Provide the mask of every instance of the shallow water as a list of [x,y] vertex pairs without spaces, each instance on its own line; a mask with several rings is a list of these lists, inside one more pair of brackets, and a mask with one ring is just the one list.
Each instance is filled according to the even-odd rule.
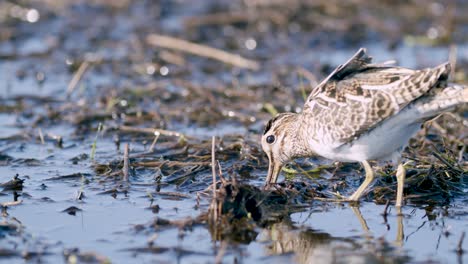
[[[468,255],[456,253],[462,232],[468,230],[466,173],[460,180],[461,194],[455,194],[446,202],[409,203],[403,210],[403,216],[398,216],[392,204],[386,221],[382,215],[386,206],[366,198],[357,209],[349,205],[315,201],[306,205],[298,212],[281,216],[273,225],[255,225],[251,241],[215,240],[207,224],[199,224],[183,229],[173,225],[154,227],[156,219],[178,220],[197,217],[208,210],[210,200],[206,196],[197,200],[197,193],[211,184],[211,169],[203,168],[173,181],[184,172],[145,166],[133,166],[129,186],[120,177],[98,172],[95,165],[122,161],[124,143],[130,143],[131,156],[146,153],[153,139],[152,135],[123,133],[113,128],[124,124],[139,127],[157,127],[184,133],[190,145],[188,154],[176,154],[182,147],[174,147],[179,138],[161,136],[153,153],[142,158],[131,158],[131,162],[163,160],[186,162],[188,156],[202,157],[211,153],[204,141],[215,135],[222,146],[217,149],[223,173],[260,187],[266,175],[265,157],[259,151],[258,136],[270,114],[261,107],[269,101],[280,111],[299,109],[303,101],[300,88],[304,81],[295,70],[299,66],[309,69],[320,80],[332,68],[344,62],[361,46],[365,46],[376,61],[396,60],[404,67],[428,67],[447,61],[449,46],[413,45],[404,40],[392,50],[387,47],[388,36],[372,29],[363,40],[350,43],[336,31],[323,40],[315,35],[325,29],[292,31],[263,22],[250,22],[245,25],[214,26],[188,30],[183,27],[183,19],[217,10],[234,10],[243,4],[209,1],[200,6],[165,1],[160,5],[147,1],[124,3],[124,7],[112,7],[104,1],[83,4],[25,1],[23,8],[37,8],[42,15],[38,22],[30,23],[8,16],[0,18],[5,30],[13,28],[15,37],[0,40],[0,110],[0,183],[8,182],[17,174],[25,182],[21,190],[2,190],[0,203],[22,200],[21,204],[8,207],[3,215],[4,222],[14,227],[0,229],[0,262],[17,263],[42,261],[48,263],[67,262],[67,254],[77,247],[81,253],[93,252],[116,263],[140,262],[145,263],[214,263],[217,257],[226,263],[282,263],[286,262],[309,263],[404,263],[413,262],[467,263]],[[260,71],[241,70],[215,62],[178,53],[186,61],[183,66],[168,63],[158,57],[162,50],[149,46],[142,41],[146,35],[155,32],[178,36],[210,45],[261,61]],[[85,59],[94,63],[85,73],[67,100],[67,85],[81,63]],[[468,45],[463,38],[455,38],[458,65],[466,75],[468,57]],[[347,194],[359,186],[359,166],[337,170],[339,175],[352,175],[345,180],[350,186],[343,191]],[[329,185],[333,169],[320,172],[321,179],[298,178],[313,184]],[[222,154],[233,141],[243,143],[238,155]],[[258,46],[251,51],[244,46],[247,38],[255,38]],[[180,80],[200,85],[201,89],[175,83]],[[467,25],[456,26],[457,37],[467,30]],[[259,164],[250,158],[239,158],[246,153],[259,157]],[[316,158],[313,166],[332,162]],[[149,63],[159,69],[148,75]],[[169,74],[161,75],[161,66],[167,66]],[[90,159],[96,137],[95,160]],[[99,122],[104,123],[104,131],[97,131]],[[58,144],[55,136],[63,137],[63,145]],[[416,24],[413,34],[421,34]],[[162,182],[156,180],[162,170]],[[460,11],[468,8],[460,3]],[[109,165],[114,171],[121,167]]]

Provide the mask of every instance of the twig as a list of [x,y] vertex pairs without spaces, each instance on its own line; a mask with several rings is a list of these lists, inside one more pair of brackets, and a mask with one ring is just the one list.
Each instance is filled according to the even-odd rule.
[[153,128],[140,128],[136,127],[126,126],[122,125],[124,126],[119,126],[118,129],[123,132],[143,133],[147,134],[151,134],[155,135],[157,131],[160,135],[169,136],[173,136],[178,137],[182,136],[187,137],[181,133],[178,132],[161,129]]
[[[212,194],[213,184],[214,183],[212,183],[203,190],[201,192],[205,193],[203,194],[205,195],[209,195],[208,193],[211,191]],[[218,183],[222,184],[222,181],[216,181],[215,185],[216,184],[217,185]]]
[[196,192],[196,208],[199,208],[200,206],[200,192]]
[[48,133],[47,132],[46,137],[51,138],[51,139],[56,141],[56,143],[59,147],[63,147],[63,140],[62,136],[53,134],[52,133]]
[[222,173],[222,169],[220,164],[219,161],[220,160],[215,161],[217,162],[218,171],[220,179],[223,185],[226,185],[227,182]]
[[453,44],[451,44],[449,50],[449,62],[451,67],[450,76],[452,80],[454,79],[455,75],[457,60],[457,45]]
[[168,192],[161,191],[157,192],[151,193],[150,194],[155,196],[158,195],[167,197],[182,198],[191,198],[191,196],[183,193],[175,192]]
[[232,174],[231,178],[232,184],[235,188],[236,187],[238,186],[237,177],[236,179],[236,174]]
[[80,66],[73,77],[68,85],[66,93],[68,97],[71,93],[72,93],[81,79],[82,77],[89,65],[89,62],[85,61],[80,65]]
[[274,106],[273,104],[269,103],[265,103],[263,106],[264,109],[267,110],[268,114],[269,112],[271,116],[275,116],[279,113],[278,112]]
[[446,166],[455,171],[458,171],[458,169],[456,168],[439,153],[435,147],[433,147],[433,151],[432,154],[439,160],[446,165]]
[[177,50],[195,55],[212,59],[220,61],[224,63],[233,65],[238,67],[245,68],[253,70],[259,70],[259,63],[255,61],[244,58],[239,55],[235,54],[229,53],[225,51],[207,46],[191,42],[177,38],[156,34],[151,34],[146,38],[146,42],[151,45],[170,49]]
[[212,139],[211,160],[212,170],[213,190],[213,197],[216,201],[217,196],[216,193],[216,167],[215,150],[215,136],[213,136]]
[[464,158],[464,154],[466,151],[466,145],[464,144],[458,154],[458,158],[457,160],[460,165],[463,162]]
[[217,264],[222,263],[222,260],[226,252],[227,247],[227,243],[226,240],[223,240],[221,243],[221,245],[215,259],[215,263]]
[[76,200],[83,200],[84,196],[85,198],[84,192],[83,190],[79,190],[77,193],[76,198]]
[[216,222],[217,218],[217,201],[216,182],[216,169],[215,150],[215,136],[213,136],[212,139],[211,161],[212,167],[212,171],[213,189],[212,187],[213,195],[213,201],[214,209],[213,207],[214,215],[214,219]]
[[390,200],[387,200],[385,206],[384,210],[382,214],[382,216],[386,218],[388,215],[388,209],[390,204]]
[[133,166],[152,167],[160,167],[164,165],[171,167],[180,166],[178,167],[189,166],[209,166],[211,162],[202,162],[190,161],[186,162],[178,161],[169,161],[165,160],[167,161],[144,161],[132,163],[135,165]]
[[384,210],[382,214],[383,218],[384,218],[384,222],[387,228],[388,231],[390,229],[390,225],[388,223],[388,218],[387,220],[388,214],[388,209],[390,204],[390,200],[387,200],[385,206]]
[[161,133],[158,131],[154,131],[154,133],[155,137],[148,151],[149,153],[150,151],[150,153],[154,151],[154,148]]
[[102,129],[102,123],[99,123],[97,132],[94,140],[92,144],[92,146],[90,158],[92,160],[94,160],[97,144],[98,137],[100,132]]
[[21,204],[23,200],[19,200],[17,201],[7,202],[1,203],[1,207],[8,207],[15,206]]
[[151,246],[153,245],[155,240],[159,237],[158,233],[155,233],[149,237],[147,241],[148,245]]
[[465,235],[465,231],[463,231],[461,235],[460,239],[457,246],[457,250],[456,251],[458,255],[462,255],[464,252],[463,247],[463,243]]
[[42,129],[40,128],[38,128],[39,137],[42,145],[46,144],[45,143],[44,136],[42,132]]
[[186,66],[186,62],[184,58],[180,55],[172,52],[167,51],[163,51],[159,53],[159,57],[163,60],[168,63],[171,63],[175,65],[182,66],[182,67]]
[[128,182],[129,170],[129,145],[127,142],[124,146],[124,158],[123,173],[123,181]]

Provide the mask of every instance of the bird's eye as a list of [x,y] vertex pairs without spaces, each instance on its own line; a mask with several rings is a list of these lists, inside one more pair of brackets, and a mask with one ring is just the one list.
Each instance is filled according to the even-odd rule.
[[275,136],[274,135],[270,135],[266,138],[266,142],[270,144],[274,143],[275,140]]

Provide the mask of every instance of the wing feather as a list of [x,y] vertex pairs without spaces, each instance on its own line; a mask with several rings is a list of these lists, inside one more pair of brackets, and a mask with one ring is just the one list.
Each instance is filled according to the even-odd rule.
[[316,125],[320,127],[317,131],[322,131],[325,141],[335,145],[348,143],[377,126],[384,120],[398,113],[402,109],[425,94],[433,87],[442,85],[447,78],[450,71],[450,65],[446,63],[436,67],[422,70],[413,70],[405,68],[392,66],[387,63],[379,64],[372,64],[371,59],[366,53],[365,49],[360,49],[355,55],[344,64],[339,66],[312,91],[305,103],[303,113],[313,115]]

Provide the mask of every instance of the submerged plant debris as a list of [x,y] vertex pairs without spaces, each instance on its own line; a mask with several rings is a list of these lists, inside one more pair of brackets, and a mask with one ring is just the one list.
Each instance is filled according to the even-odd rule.
[[9,262],[126,263],[130,262],[247,263],[258,262],[337,263],[467,263],[465,233],[468,216],[467,110],[465,106],[427,122],[403,154],[408,176],[404,192],[406,204],[401,213],[393,207],[396,191],[395,167],[376,160],[374,164],[379,176],[359,205],[328,201],[353,193],[363,179],[364,173],[359,164],[338,163],[318,157],[296,160],[283,169],[283,181],[270,190],[262,190],[269,163],[258,142],[266,121],[278,112],[299,111],[312,88],[360,47],[366,47],[376,61],[397,60],[400,65],[413,68],[430,67],[449,60],[453,65],[452,81],[468,85],[468,5],[463,1],[354,1],[263,0],[215,1],[136,1],[0,0],[0,194],[0,260]]

